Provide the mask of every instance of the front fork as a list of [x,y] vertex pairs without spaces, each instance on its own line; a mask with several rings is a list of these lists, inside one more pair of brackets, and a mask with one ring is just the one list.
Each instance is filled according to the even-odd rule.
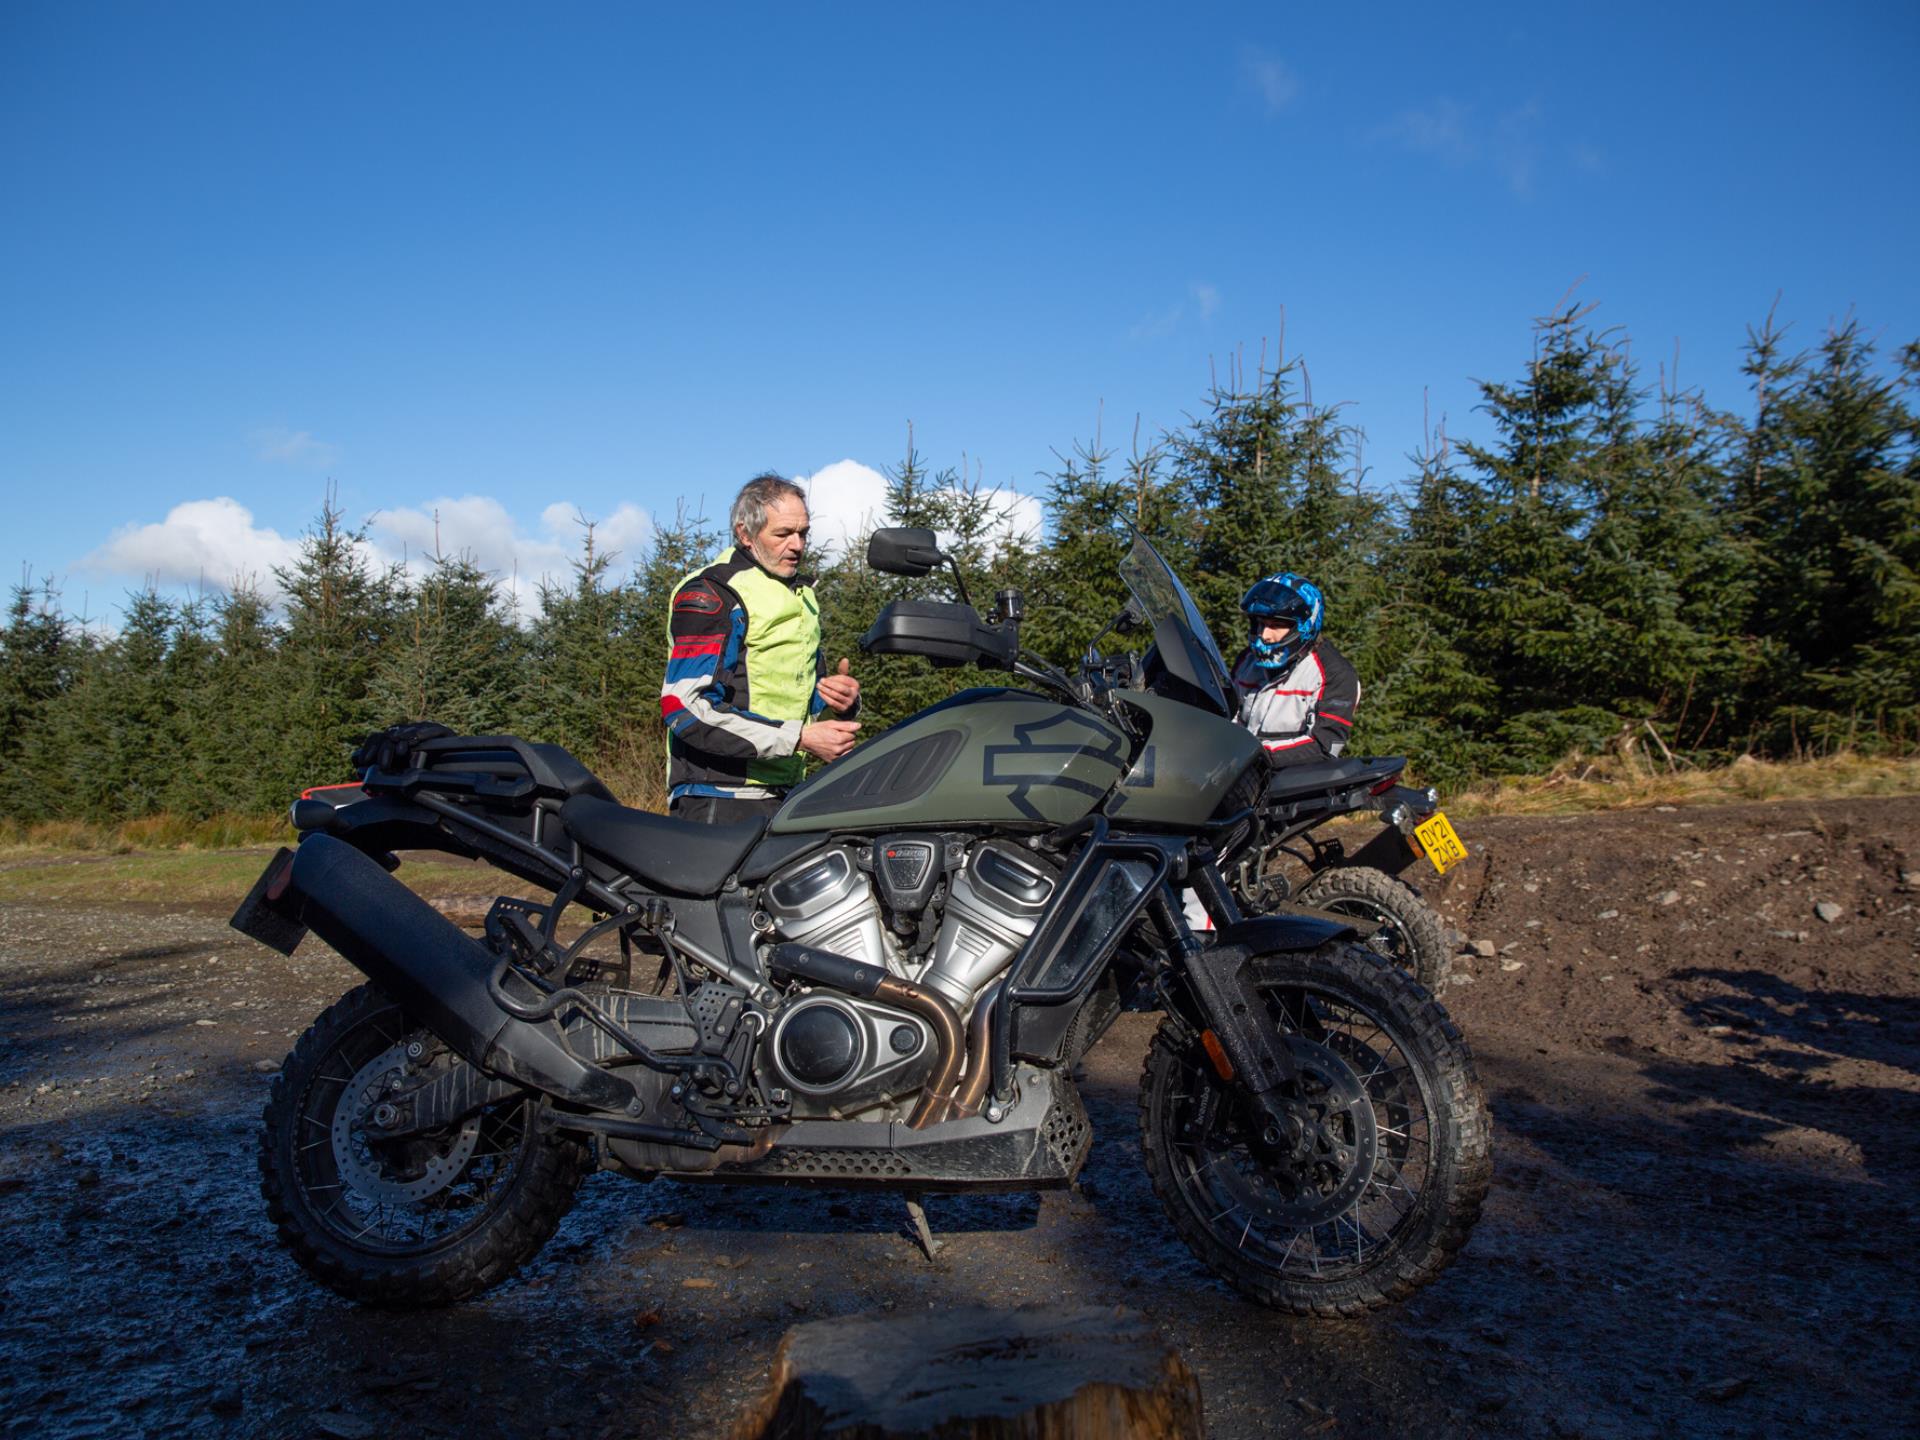
[[[1225,942],[1205,947],[1188,926],[1173,885],[1164,883],[1150,904],[1150,915],[1178,956],[1203,1020],[1200,1043],[1223,1081],[1242,1087],[1257,1108],[1262,1120],[1263,1138],[1269,1146],[1281,1146],[1292,1131],[1289,1098],[1296,1093],[1297,1070],[1291,1048],[1268,1017],[1265,1000],[1252,979],[1253,954],[1244,946]],[[1210,861],[1191,867],[1186,878],[1221,932],[1241,920],[1241,913],[1215,865]]]

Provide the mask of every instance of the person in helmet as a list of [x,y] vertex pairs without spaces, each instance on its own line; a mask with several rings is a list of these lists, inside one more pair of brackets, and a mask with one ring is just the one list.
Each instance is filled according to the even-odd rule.
[[1348,743],[1361,688],[1353,666],[1321,634],[1325,608],[1324,595],[1316,585],[1291,571],[1262,577],[1246,593],[1240,606],[1248,618],[1249,641],[1233,665],[1239,721],[1260,739],[1274,765],[1285,765],[1339,758]]
[[[1326,605],[1320,587],[1291,571],[1262,577],[1246,593],[1240,605],[1248,621],[1248,641],[1232,666],[1238,721],[1261,741],[1273,766],[1286,766],[1338,758],[1347,746],[1361,689],[1355,670],[1333,645],[1320,637]],[[1212,931],[1213,923],[1193,890],[1182,892],[1187,924],[1196,931]]]

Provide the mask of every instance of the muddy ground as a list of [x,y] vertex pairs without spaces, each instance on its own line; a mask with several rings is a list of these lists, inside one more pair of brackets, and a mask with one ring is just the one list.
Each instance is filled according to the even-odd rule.
[[272,1070],[301,1027],[355,977],[315,942],[287,962],[229,931],[214,908],[18,903],[0,915],[0,1435],[528,1436],[713,1435],[755,1393],[782,1332],[798,1320],[860,1311],[1048,1300],[1126,1304],[1152,1316],[1201,1377],[1212,1435],[1896,1436],[1915,1431],[1920,1189],[1920,797],[1487,820],[1463,826],[1474,858],[1428,893],[1487,955],[1461,959],[1448,1003],[1473,1043],[1497,1120],[1495,1188],[1473,1242],[1443,1279],[1403,1307],[1360,1323],[1297,1322],[1247,1306],[1207,1275],[1168,1232],[1139,1165],[1133,1093],[1153,1017],[1126,1015],[1089,1059],[1083,1084],[1097,1139],[1078,1188],[1041,1197],[932,1198],[928,1211],[946,1246],[932,1264],[912,1245],[897,1197],[643,1186],[601,1175],[534,1266],[478,1302],[424,1317],[362,1310],[314,1286],[276,1246],[255,1188],[254,1130]]

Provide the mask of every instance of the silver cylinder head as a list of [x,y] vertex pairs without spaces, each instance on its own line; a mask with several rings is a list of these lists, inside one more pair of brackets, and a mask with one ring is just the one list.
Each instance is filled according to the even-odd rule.
[[978,992],[1006,967],[1034,929],[1052,897],[1056,876],[1041,860],[1011,845],[989,840],[976,846],[952,881],[933,960],[920,980],[949,998],[963,1017],[970,1013]]
[[841,846],[805,858],[770,878],[763,891],[763,906],[781,937],[887,970],[895,969],[869,878],[859,869],[852,848]]

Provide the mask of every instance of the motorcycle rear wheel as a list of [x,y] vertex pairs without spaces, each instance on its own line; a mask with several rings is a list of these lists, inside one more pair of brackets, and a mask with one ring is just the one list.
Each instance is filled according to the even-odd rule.
[[464,1300],[506,1279],[550,1239],[590,1168],[590,1151],[573,1138],[540,1132],[535,1098],[517,1094],[438,1134],[399,1144],[370,1144],[363,1127],[385,1080],[404,1065],[404,1044],[416,1028],[402,1010],[372,985],[362,985],[328,1008],[302,1036],[275,1079],[264,1113],[259,1152],[262,1192],[279,1237],[303,1268],[328,1287],[354,1300],[394,1308],[428,1308]]
[[1406,974],[1366,947],[1337,941],[1308,953],[1274,955],[1253,961],[1272,1021],[1286,1036],[1302,1075],[1301,1096],[1318,1119],[1319,1142],[1283,1155],[1260,1144],[1251,1102],[1237,1086],[1222,1079],[1201,1044],[1173,1020],[1163,1021],[1149,1050],[1140,1093],[1142,1146],[1151,1182],[1178,1234],[1209,1268],[1243,1294],[1267,1306],[1301,1315],[1352,1316],[1399,1302],[1436,1277],[1464,1244],[1481,1210],[1491,1177],[1490,1119],[1467,1045],[1439,1005]]
[[1302,904],[1375,923],[1380,927],[1366,941],[1367,946],[1413,976],[1436,997],[1444,993],[1453,959],[1446,925],[1410,886],[1382,871],[1364,866],[1337,866],[1319,872],[1299,893]]

